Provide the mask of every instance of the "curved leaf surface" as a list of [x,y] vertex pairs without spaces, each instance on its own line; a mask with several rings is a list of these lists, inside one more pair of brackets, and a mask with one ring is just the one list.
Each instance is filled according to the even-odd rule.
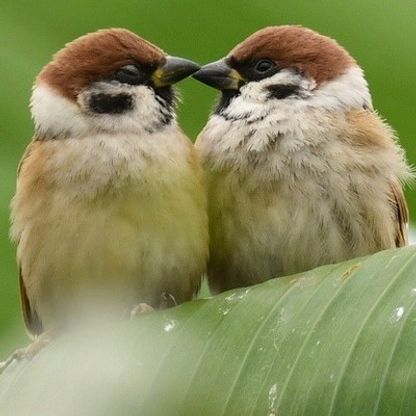
[[416,404],[416,247],[380,252],[370,257],[322,267],[303,274],[268,281],[255,287],[228,292],[210,299],[194,301],[176,308],[141,316],[136,321],[96,328],[86,328],[58,339],[31,361],[13,364],[0,378],[0,415],[55,415],[216,415],[322,416],[329,415],[415,415]]

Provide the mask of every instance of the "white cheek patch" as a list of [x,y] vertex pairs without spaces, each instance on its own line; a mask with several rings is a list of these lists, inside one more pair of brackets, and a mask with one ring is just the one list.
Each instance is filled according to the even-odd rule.
[[[311,96],[311,91],[315,88],[316,84],[313,80],[308,79],[293,71],[285,69],[268,78],[254,82],[250,82],[241,88],[240,95],[236,97],[230,102],[229,106],[222,111],[223,115],[231,119],[245,119],[250,123],[263,119],[272,112],[279,118],[279,113],[286,113],[285,107],[287,102],[291,106],[296,105],[300,98],[307,98]],[[280,100],[271,98],[268,87],[277,85],[292,85],[298,87],[298,92],[296,97],[289,96],[288,98]]]
[[53,89],[45,85],[36,85],[33,89],[30,106],[32,117],[38,134],[46,136],[57,136],[63,134],[67,134],[70,132],[77,136],[81,135],[88,130],[88,124],[86,119],[78,105],[74,102],[59,94]]
[[339,108],[344,109],[361,109],[365,106],[372,109],[372,101],[367,82],[365,81],[363,70],[357,66],[351,68],[344,74],[318,87],[309,101],[308,99],[308,104],[313,107],[318,107],[328,109],[330,110]]
[[[37,133],[46,137],[62,136],[79,137],[99,133],[151,133],[161,127],[164,120],[169,119],[175,124],[175,115],[173,111],[163,106],[149,87],[141,85],[132,87],[119,84],[102,83],[95,83],[91,88],[80,93],[76,103],[64,97],[55,90],[43,84],[34,87],[30,106]],[[101,114],[91,112],[88,106],[88,101],[92,93],[99,92],[112,95],[125,93],[132,96],[132,109],[120,114]]]
[[264,102],[269,99],[269,94],[268,87],[276,85],[293,85],[298,87],[300,93],[304,97],[310,96],[310,91],[314,89],[316,85],[314,81],[304,77],[301,75],[291,70],[284,69],[272,76],[256,82],[251,82],[241,88],[241,94],[245,99],[255,101]]

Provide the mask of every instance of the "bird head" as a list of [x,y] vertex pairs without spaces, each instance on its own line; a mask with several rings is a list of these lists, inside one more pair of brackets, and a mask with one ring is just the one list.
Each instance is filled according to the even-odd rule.
[[222,91],[222,97],[215,112],[240,119],[249,114],[248,105],[252,110],[256,105],[260,112],[265,106],[272,107],[289,104],[294,108],[306,105],[317,107],[321,106],[331,108],[339,106],[354,107],[370,106],[371,101],[362,71],[348,52],[335,41],[312,30],[299,26],[273,26],[257,31],[235,47],[225,58],[204,66],[192,76],[196,79]]
[[85,35],[68,44],[54,56],[53,60],[45,66],[36,79],[31,102],[32,114],[39,133],[48,137],[89,134],[93,131],[133,131],[140,129],[150,132],[163,128],[174,120],[175,95],[172,85],[195,72],[200,67],[193,62],[185,59],[169,56],[159,48],[128,30],[122,29],[108,29]]

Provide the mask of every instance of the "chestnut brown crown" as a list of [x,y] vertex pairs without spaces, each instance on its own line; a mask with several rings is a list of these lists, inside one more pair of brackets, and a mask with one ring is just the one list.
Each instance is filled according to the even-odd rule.
[[89,84],[94,81],[107,78],[116,70],[124,65],[135,64],[143,64],[155,68],[165,62],[166,56],[165,52],[149,42],[126,29],[107,29],[84,35],[69,43],[62,49],[54,55],[54,60],[45,66],[37,78],[37,83],[46,83],[52,87],[57,89],[67,98],[75,100],[78,93]]
[[313,78],[318,84],[335,78],[343,73],[356,62],[344,48],[331,38],[322,35],[310,29],[299,26],[286,25],[267,27],[256,32],[234,48],[228,55],[229,60],[239,63],[251,62],[261,59],[269,59],[275,62],[280,69],[293,68]]

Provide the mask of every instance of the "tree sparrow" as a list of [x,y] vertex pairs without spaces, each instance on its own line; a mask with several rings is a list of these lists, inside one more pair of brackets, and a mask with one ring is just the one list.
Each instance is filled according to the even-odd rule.
[[121,311],[141,302],[157,307],[162,293],[168,292],[180,303],[191,299],[199,288],[201,276],[205,270],[208,251],[208,225],[205,194],[200,166],[192,145],[177,124],[175,113],[175,94],[171,85],[196,71],[200,67],[189,60],[167,56],[163,51],[128,30],[110,29],[86,35],[66,45],[41,72],[36,80],[31,101],[31,110],[36,128],[33,140],[28,147],[19,168],[16,194],[12,202],[12,238],[18,244],[17,255],[20,272],[20,289],[24,319],[30,333],[35,335],[64,326],[76,316],[82,317],[95,312],[94,307],[115,306]]
[[254,284],[270,278],[304,271],[319,266],[373,253],[384,249],[406,245],[408,213],[401,186],[410,176],[410,170],[393,131],[373,110],[369,91],[362,70],[348,52],[330,38],[299,26],[267,27],[255,33],[233,49],[226,58],[203,67],[193,75],[196,79],[222,91],[222,97],[196,143],[207,176],[210,231],[210,258],[208,268],[210,287],[215,292]]

